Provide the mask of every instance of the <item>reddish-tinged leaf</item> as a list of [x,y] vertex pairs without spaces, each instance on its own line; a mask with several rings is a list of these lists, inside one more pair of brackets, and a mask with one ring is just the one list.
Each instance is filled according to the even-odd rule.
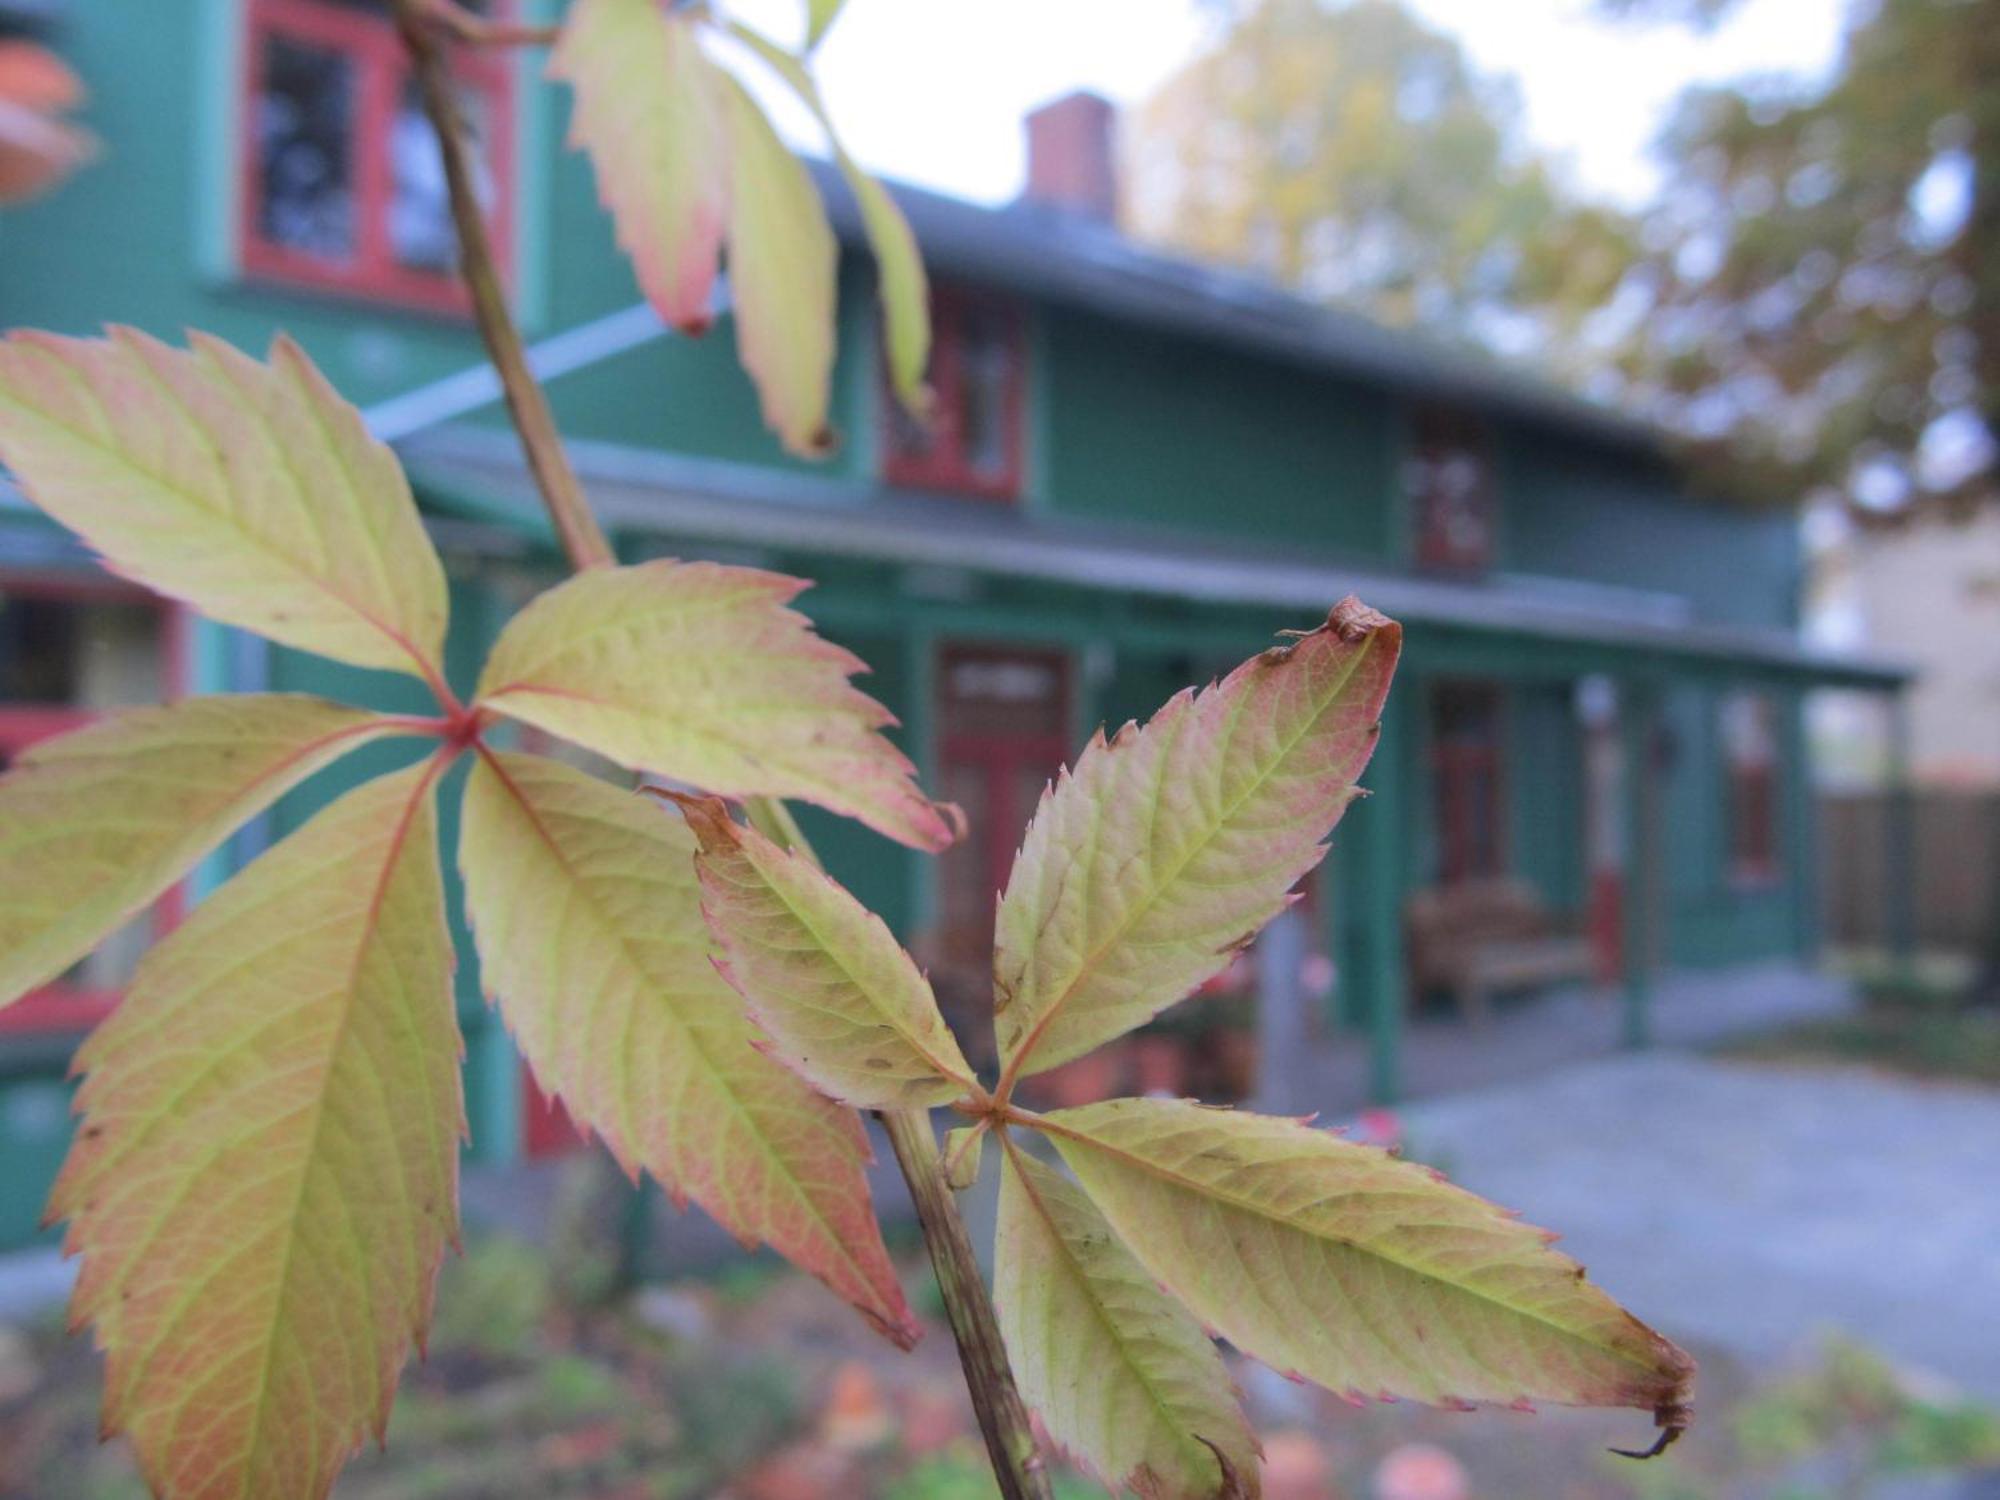
[[770,796],[810,800],[915,847],[938,850],[952,842],[953,826],[914,786],[911,764],[878,732],[894,718],[847,682],[863,663],[815,634],[806,618],[785,606],[806,586],[802,581],[751,568],[661,561],[630,567],[592,569],[541,595],[507,625],[488,660],[478,694],[485,705],[645,772],[728,797]]
[[35,503],[99,550],[114,570],[196,606],[211,617],[355,665],[405,671],[437,683],[447,610],[444,574],[394,454],[367,434],[356,411],[338,396],[297,346],[281,337],[264,365],[203,334],[182,352],[130,329],[115,329],[107,340],[78,340],[28,332],[0,341],[0,454]]
[[658,0],[574,0],[550,63],[550,74],[569,83],[575,92],[571,145],[587,150],[594,161],[601,196],[614,215],[619,243],[631,256],[645,295],[667,322],[692,333],[706,329],[728,208],[728,171],[718,73],[702,54],[692,19],[670,13]]
[[835,346],[837,246],[811,175],[778,136],[758,104],[733,78],[720,74],[730,162],[729,271],[740,358],[758,388],[765,420],[791,452],[808,458],[824,455],[834,442],[826,417]]
[[767,1241],[851,1302],[884,1334],[907,1346],[918,1333],[876,1225],[864,1171],[868,1150],[858,1120],[760,1052],[740,1001],[716,973],[699,907],[692,836],[679,817],[545,757],[485,752],[468,785],[459,855],[484,978],[543,1087],[561,1099],[577,1122],[601,1134],[629,1172],[644,1166],[678,1197],[691,1197],[746,1242]]
[[71,1219],[65,1249],[83,1256],[72,1317],[93,1323],[107,1358],[103,1428],[130,1434],[149,1485],[166,1500],[265,1500],[325,1497],[343,1463],[367,1435],[383,1433],[401,1366],[428,1323],[436,1267],[456,1225],[456,1170],[464,1116],[431,787],[434,765],[375,781],[342,798],[224,887],[145,960],[123,1005],[80,1051],[82,1124],[52,1198],[51,1215]]
[[0,1006],[58,975],[114,929],[152,902],[227,835],[316,770],[361,744],[398,731],[395,721],[318,699],[287,694],[194,699],[171,706],[123,712],[30,748],[0,781]]
[[1355,782],[1377,742],[1381,709],[1400,649],[1400,627],[1351,598],[1336,606],[1325,626],[1246,662],[1219,685],[1178,694],[1141,730],[1129,724],[1107,743],[1101,733],[1041,801],[1010,877],[997,917],[995,974],[998,1033],[1009,1074],[1032,1074],[1065,1062],[1142,1023],[1217,973],[1284,905],[1294,884],[1321,859],[1325,837],[1357,792]]
[[57,117],[82,101],[82,88],[74,73],[46,49],[24,42],[0,40],[0,205],[34,196],[54,185],[95,155],[95,142],[89,134]]
[[1253,1500],[1258,1493],[1258,1449],[1218,1351],[1187,1311],[1161,1290],[1082,1191],[1008,1141],[1003,1152],[1003,1178],[996,1238],[994,1284],[999,1321],[1024,1398],[1040,1414],[1051,1436],[1120,1494],[1129,1490],[1149,1500]]
[[1415,1165],[1294,1121],[1208,1108],[1182,1101],[1122,1099],[1053,1113],[1041,1121],[1086,1190],[1140,1262],[1205,1324],[1266,1364],[1356,1397],[1401,1396],[1447,1405],[1471,1402],[1629,1406],[1652,1412],[1663,1426],[1685,1426],[1691,1399],[1693,1361],[1590,1284],[1577,1263],[1549,1248],[1549,1236]]
[[862,1109],[907,1109],[946,1105],[976,1089],[976,1079],[938,1009],[928,982],[882,921],[815,866],[730,818],[719,800],[683,800],[685,819],[702,846],[697,861],[704,917],[728,958],[724,972],[771,1043],[771,1053],[823,1093]]

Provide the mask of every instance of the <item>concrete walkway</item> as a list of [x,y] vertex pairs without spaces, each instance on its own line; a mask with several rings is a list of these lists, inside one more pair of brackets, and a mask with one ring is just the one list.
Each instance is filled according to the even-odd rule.
[[[1527,1079],[1623,1051],[1619,993],[1576,986],[1503,1004],[1489,1025],[1475,1029],[1450,1016],[1424,1017],[1406,1025],[1401,1050],[1404,1100],[1420,1100]],[[1854,1004],[1851,984],[1842,978],[1778,962],[1718,970],[1670,972],[1658,979],[1649,1012],[1653,1041],[1664,1048],[1701,1049],[1738,1037],[1783,1030],[1801,1022],[1839,1014]],[[1317,1040],[1298,1082],[1302,1105],[1336,1118],[1351,1114],[1368,1102],[1367,1038],[1346,1033]]]
[[1900,1081],[1858,1071],[1797,1070],[1657,1053],[1598,1061],[1518,1084],[1418,1105],[1403,1112],[1410,1150],[1462,1183],[1563,1234],[1565,1249],[1589,1266],[1594,1279],[1668,1334],[1717,1343],[1756,1362],[1808,1351],[1829,1331],[1849,1334],[1899,1363],[1934,1373],[1988,1400],[2000,1399],[2000,1091]]

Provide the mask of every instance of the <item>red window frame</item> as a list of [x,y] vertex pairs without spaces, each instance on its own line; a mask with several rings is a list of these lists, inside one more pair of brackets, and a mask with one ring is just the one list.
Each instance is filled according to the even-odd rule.
[[[185,696],[189,616],[186,610],[144,590],[109,578],[62,578],[0,571],[0,591],[13,596],[74,601],[108,601],[147,604],[161,614],[161,680],[169,702]],[[78,987],[58,980],[27,993],[19,1002],[0,1011],[0,1034],[59,1034],[87,1030],[108,1015],[120,999],[121,991]],[[67,704],[0,702],[0,750],[9,760],[35,742],[78,729],[102,716],[102,711]],[[161,897],[152,910],[155,938],[173,929],[185,914],[185,887],[178,884]]]
[[[1722,699],[1720,732],[1725,781],[1728,867],[1732,882],[1744,885],[1766,885],[1780,879],[1779,745],[1775,703],[1766,694],[1745,691]],[[1727,719],[1731,712],[1753,713],[1762,721],[1759,727],[1764,743],[1761,754],[1743,755],[1744,745],[1733,741]]]
[[[1447,407],[1421,407],[1415,414],[1406,480],[1413,516],[1416,563],[1425,568],[1459,574],[1482,574],[1491,568],[1497,543],[1498,500],[1491,433],[1477,418]],[[1453,535],[1446,497],[1436,484],[1440,466],[1455,456],[1464,456],[1479,467],[1472,499],[1480,529],[1476,545]]]
[[[951,287],[933,287],[931,302],[933,337],[928,377],[933,396],[929,445],[920,451],[903,444],[900,423],[904,423],[883,362],[880,431],[883,479],[891,485],[947,492],[1002,503],[1014,503],[1020,496],[1023,470],[1027,351],[1025,321],[1019,304],[1003,297]],[[998,471],[981,471],[966,452],[960,421],[965,392],[965,322],[971,313],[994,315],[1001,321],[1005,343],[1002,403],[1002,462]]]
[[[393,19],[318,0],[245,0],[238,169],[238,254],[242,271],[258,280],[464,316],[471,312],[470,298],[455,272],[421,270],[398,264],[389,237],[388,216],[393,194],[390,147],[397,106],[410,69]],[[352,155],[357,214],[355,253],[350,262],[333,262],[268,240],[261,232],[262,176],[256,112],[263,90],[267,42],[276,36],[347,55],[356,67],[356,121]],[[452,63],[459,83],[484,95],[491,125],[488,162],[497,191],[491,226],[502,274],[510,276],[516,193],[514,76],[503,49],[459,48]],[[515,0],[495,0],[498,17],[511,16]]]
[[[1432,689],[1433,729],[1430,748],[1437,855],[1436,880],[1445,885],[1505,875],[1508,864],[1504,738],[1504,697],[1496,684],[1444,681]],[[1454,695],[1486,717],[1480,732],[1445,732],[1439,723],[1448,695]],[[1491,825],[1483,830],[1476,826],[1481,781],[1486,786],[1485,806]]]

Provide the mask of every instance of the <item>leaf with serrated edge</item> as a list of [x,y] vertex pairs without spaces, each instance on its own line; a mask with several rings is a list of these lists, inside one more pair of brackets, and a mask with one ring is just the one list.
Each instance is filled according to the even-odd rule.
[[92,1322],[107,1357],[103,1428],[130,1433],[149,1485],[166,1500],[234,1500],[326,1496],[340,1467],[368,1434],[383,1435],[401,1366],[428,1324],[436,1268],[456,1229],[456,1172],[464,1119],[433,801],[435,762],[366,784],[337,801],[227,884],[145,960],[120,1008],[79,1051],[81,1126],[51,1199],[51,1215],[71,1220],[64,1249],[84,1256],[71,1310],[74,1323]]
[[878,732],[895,719],[846,680],[866,667],[850,653],[816,636],[806,618],[786,606],[807,584],[772,572],[719,564],[660,561],[628,567],[592,569],[542,594],[507,625],[487,661],[478,696],[484,705],[636,769],[729,797],[772,796],[813,801],[914,847],[937,850],[952,842],[953,828],[915,786],[909,761]]
[[316,698],[291,695],[250,695],[204,699],[116,713],[72,733],[32,745],[0,780],[0,1006],[58,975],[108,934],[152,902],[235,829],[307,776],[355,747],[399,730],[395,721]]
[[882,306],[886,361],[893,389],[904,407],[922,417],[930,404],[924,383],[931,347],[928,280],[916,239],[898,205],[879,181],[864,171],[844,147],[814,79],[802,61],[754,29],[732,20],[727,29],[784,79],[817,119],[826,136],[830,152],[858,206],[877,266]]
[[485,982],[544,1088],[562,1100],[574,1119],[600,1134],[629,1173],[643,1166],[680,1200],[691,1197],[745,1242],[767,1241],[856,1306],[884,1334],[906,1347],[918,1333],[876,1225],[864,1170],[869,1152],[857,1119],[752,1047],[755,1036],[741,1003],[714,970],[694,872],[695,840],[681,820],[632,795],[544,757],[487,751],[467,784],[459,858]]
[[764,418],[789,451],[804,457],[824,456],[834,444],[826,416],[836,341],[837,246],[812,176],[776,133],[757,102],[732,77],[719,73],[731,176],[728,245],[730,282],[740,358],[758,388]]
[[1234,1472],[1236,1496],[1257,1496],[1257,1447],[1218,1351],[1187,1311],[1160,1290],[1085,1194],[1007,1139],[996,1235],[994,1291],[998,1319],[1022,1394],[1055,1439],[1118,1493],[1128,1489],[1150,1500],[1211,1500],[1232,1493],[1219,1453]]
[[1107,743],[1101,732],[1042,799],[1013,868],[996,917],[995,979],[998,1039],[1010,1074],[1030,1075],[1072,1059],[1143,1023],[1217,973],[1286,904],[1291,887],[1321,859],[1326,836],[1357,792],[1355,783],[1378,738],[1380,713],[1400,649],[1401,627],[1350,598],[1334,608],[1325,626],[1248,661],[1205,692],[1182,691],[1141,730],[1129,724]]
[[695,862],[701,885],[703,916],[726,954],[722,974],[740,994],[776,1057],[823,1093],[861,1109],[911,1109],[947,1105],[977,1087],[973,1072],[941,1015],[929,984],[883,922],[819,869],[753,830],[733,823],[721,801],[701,798],[682,800],[683,812],[701,847]]
[[1630,1406],[1653,1412],[1663,1426],[1685,1425],[1693,1373],[1688,1357],[1585,1280],[1582,1267],[1549,1247],[1549,1236],[1419,1166],[1295,1121],[1209,1108],[1183,1101],[1121,1099],[1047,1115],[1041,1122],[1081,1183],[1141,1263],[1201,1320],[1250,1356],[1354,1398],[1408,1397],[1445,1406],[1473,1402]]
[[35,503],[98,550],[113,570],[189,603],[216,620],[357,666],[401,670],[437,683],[447,612],[445,579],[399,464],[290,339],[278,338],[265,365],[212,338],[195,333],[188,351],[176,350],[132,329],[113,329],[106,340],[79,340],[26,331],[0,341],[0,455]]
[[571,145],[590,153],[602,198],[614,216],[619,244],[629,253],[647,298],[669,324],[695,334],[706,329],[729,206],[727,155],[716,71],[703,55],[691,20],[668,13],[657,0],[576,0],[566,18],[548,70],[575,90]]

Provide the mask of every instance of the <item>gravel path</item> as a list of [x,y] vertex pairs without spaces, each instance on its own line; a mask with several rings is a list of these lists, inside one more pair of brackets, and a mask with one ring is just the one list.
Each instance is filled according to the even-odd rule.
[[1755,1362],[1795,1354],[1833,1330],[1851,1335],[1900,1363],[1935,1374],[1985,1398],[2000,1400],[2000,1091],[1913,1083],[1858,1071],[1778,1068],[1661,1052],[1592,1062],[1524,1083],[1412,1106],[1403,1115],[1410,1150],[1466,1185],[1564,1234],[1564,1247],[1635,1311],[1671,1334],[1716,1342]]

